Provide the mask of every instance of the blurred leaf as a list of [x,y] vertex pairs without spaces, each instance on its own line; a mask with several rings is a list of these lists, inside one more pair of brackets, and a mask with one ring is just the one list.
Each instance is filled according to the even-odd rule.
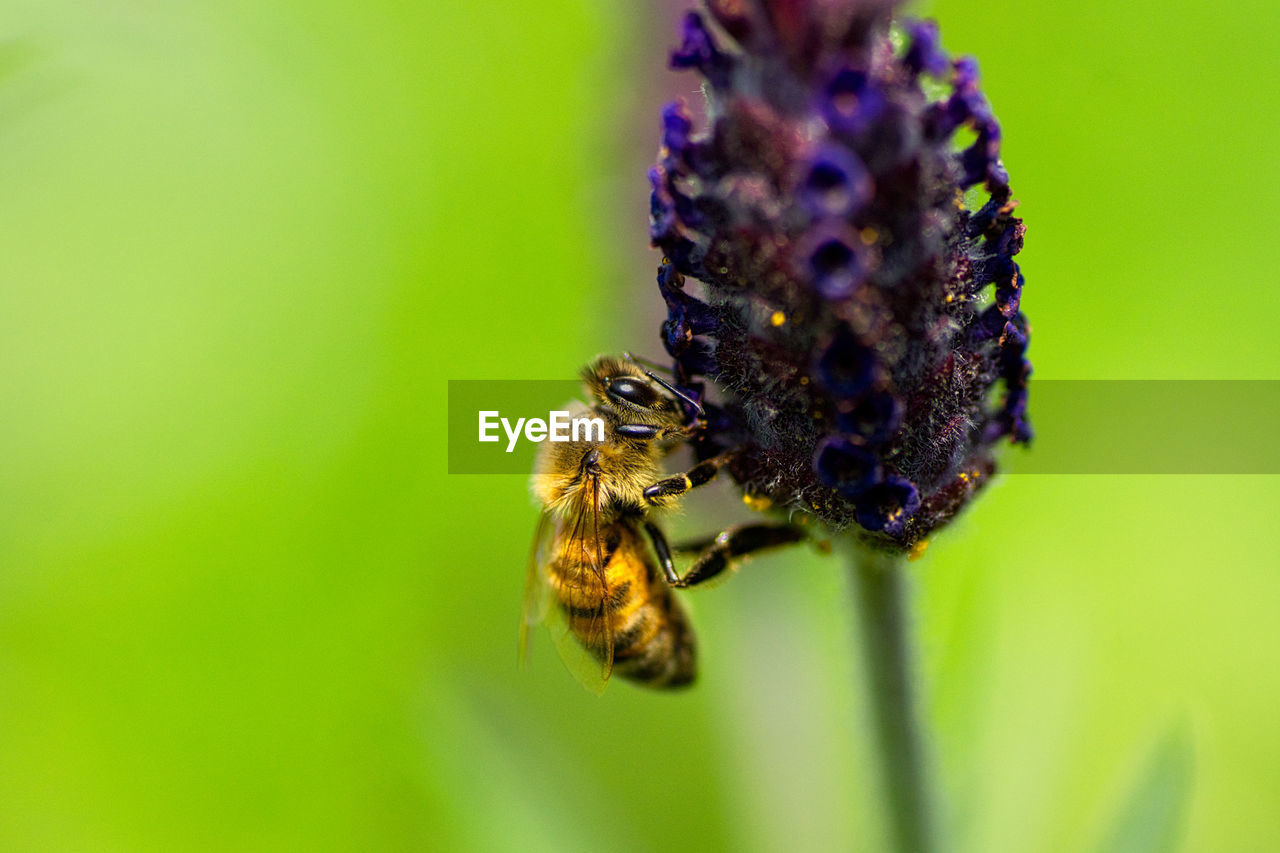
[[1108,853],[1139,853],[1143,851],[1169,851],[1177,848],[1191,794],[1193,770],[1193,747],[1191,739],[1184,726],[1179,725],[1167,734],[1155,747],[1106,840],[1099,849]]

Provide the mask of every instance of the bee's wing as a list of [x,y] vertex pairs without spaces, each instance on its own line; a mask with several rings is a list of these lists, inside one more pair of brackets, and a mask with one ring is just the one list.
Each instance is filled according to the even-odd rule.
[[522,615],[519,631],[519,656],[522,664],[527,664],[531,628],[544,620],[552,608],[552,592],[548,583],[547,566],[550,559],[555,523],[550,513],[544,510],[540,515],[531,546],[527,566]]
[[562,658],[578,680],[591,691],[601,693],[612,673],[614,651],[612,613],[609,606],[612,590],[609,585],[606,568],[608,556],[599,516],[599,476],[591,482],[592,497],[591,510],[580,514],[575,520],[576,545],[579,564],[590,569],[581,576],[579,593],[565,597],[580,604],[577,612],[567,616],[574,629],[563,639],[575,641],[559,643]]
[[[540,532],[535,541],[526,589],[525,618],[521,628],[522,654],[527,645],[529,626],[545,620],[548,624],[557,650],[566,666],[578,681],[594,693],[602,693],[612,672],[613,650],[612,616],[607,605],[609,590],[605,568],[606,550],[597,510],[578,513],[563,535],[549,536]],[[570,573],[559,573],[553,578],[546,568],[552,559],[587,568],[577,579],[567,577]],[[556,523],[543,516],[549,528]],[[592,483],[593,493],[598,493],[598,483]],[[568,613],[561,602],[570,606]],[[540,542],[550,547],[539,547]]]
[[603,593],[600,609],[600,617],[593,627],[602,634],[602,677],[606,682],[612,674],[614,654],[614,630],[612,608],[613,591],[609,584],[607,572],[607,550],[600,524],[599,514],[600,500],[599,477],[593,482],[593,539],[595,548],[593,566]]
[[[598,695],[603,693],[608,681],[610,664],[602,665],[602,660],[585,647],[582,639],[572,631],[562,614],[550,619],[553,641],[565,666],[579,683],[593,693]],[[557,608],[557,613],[563,613]]]

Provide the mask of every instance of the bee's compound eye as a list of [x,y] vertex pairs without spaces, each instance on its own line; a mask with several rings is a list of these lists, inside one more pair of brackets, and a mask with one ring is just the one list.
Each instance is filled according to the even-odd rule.
[[648,408],[653,406],[659,399],[657,394],[648,384],[632,378],[616,378],[609,381],[607,388],[607,392],[611,398],[622,400],[637,406]]

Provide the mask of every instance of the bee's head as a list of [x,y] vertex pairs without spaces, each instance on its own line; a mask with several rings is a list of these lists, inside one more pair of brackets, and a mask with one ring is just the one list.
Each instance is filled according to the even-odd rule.
[[687,425],[684,402],[697,407],[696,401],[673,386],[629,359],[602,355],[583,370],[582,375],[586,389],[596,410],[612,417],[615,423],[633,423],[672,427]]

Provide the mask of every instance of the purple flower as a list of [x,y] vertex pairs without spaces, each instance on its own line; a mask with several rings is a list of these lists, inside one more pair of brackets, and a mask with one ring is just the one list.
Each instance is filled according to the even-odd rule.
[[900,47],[890,35],[893,0],[707,0],[708,19],[690,12],[672,66],[696,71],[706,80],[709,126],[699,129],[681,102],[664,109],[660,161],[651,171],[653,241],[666,255],[657,280],[668,310],[662,338],[682,384],[698,392],[715,389],[694,451],[701,459],[733,449],[729,471],[748,493],[815,515],[832,531],[851,529],[886,547],[909,548],[949,521],[993,475],[998,441],[1028,442],[1032,434],[1026,418],[1028,325],[1019,307],[1024,279],[1015,260],[1024,238],[999,152],[1002,131],[980,89],[974,60],[946,56],[932,22],[902,21]]

